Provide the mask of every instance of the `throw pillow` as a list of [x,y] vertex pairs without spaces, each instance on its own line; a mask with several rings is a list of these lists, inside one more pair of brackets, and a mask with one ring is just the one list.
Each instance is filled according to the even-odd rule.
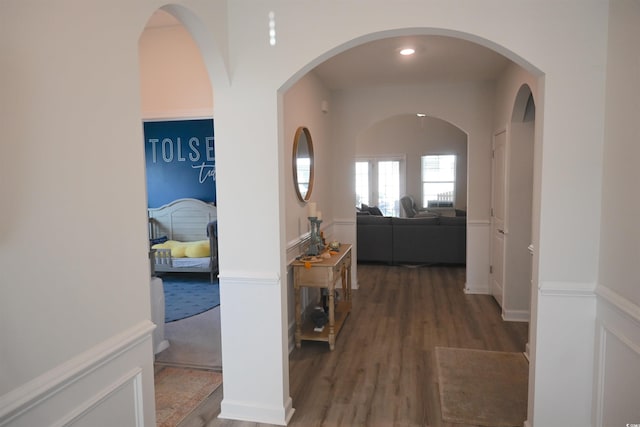
[[372,206],[374,207],[369,207],[369,211],[371,215],[382,216],[383,216],[382,212],[381,211],[377,206]]

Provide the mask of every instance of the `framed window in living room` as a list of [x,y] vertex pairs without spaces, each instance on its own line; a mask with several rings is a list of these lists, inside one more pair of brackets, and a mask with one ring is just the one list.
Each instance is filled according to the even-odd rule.
[[359,207],[363,204],[369,205],[369,161],[357,161],[356,164],[355,174],[356,188],[356,206]]
[[400,210],[399,198],[404,188],[404,169],[405,159],[400,156],[383,156],[385,157],[363,158],[357,159],[355,163],[355,178],[356,206],[359,207],[363,204],[378,207],[384,216],[399,216]]
[[446,154],[448,155],[426,155],[421,157],[422,195],[422,207],[429,207],[433,208],[442,207],[454,207],[456,184],[456,155]]

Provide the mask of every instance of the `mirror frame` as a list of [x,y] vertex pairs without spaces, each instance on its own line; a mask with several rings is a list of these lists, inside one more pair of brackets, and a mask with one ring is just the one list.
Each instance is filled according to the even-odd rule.
[[[301,126],[295,132],[292,154],[292,163],[294,187],[298,198],[301,202],[306,203],[310,198],[313,189],[314,177],[314,153],[311,135],[307,127]],[[310,160],[309,185],[305,195],[301,193],[298,178],[297,163],[299,144],[302,134],[306,137]]]

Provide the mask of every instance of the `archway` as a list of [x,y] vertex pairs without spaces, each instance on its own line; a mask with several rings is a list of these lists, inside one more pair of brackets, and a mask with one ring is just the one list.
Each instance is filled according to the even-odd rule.
[[[343,182],[353,182],[352,163],[356,152],[353,145],[362,130],[387,117],[410,111],[423,111],[452,123],[468,132],[469,138],[468,148],[470,175],[467,180],[469,184],[469,217],[467,233],[468,252],[474,255],[467,263],[467,293],[489,293],[488,277],[489,265],[489,205],[491,140],[485,136],[493,133],[495,124],[493,111],[485,116],[479,105],[491,105],[496,108],[488,98],[485,104],[475,98],[465,98],[465,92],[452,90],[445,99],[434,87],[412,88],[395,88],[396,93],[390,90],[370,91],[361,97],[366,101],[360,102],[344,90],[340,95],[339,102],[329,97],[330,111],[340,114],[340,129],[331,131],[332,139],[340,142],[333,152],[332,172],[325,175],[332,177],[325,186],[338,189]],[[344,52],[355,46],[387,37],[405,35],[411,31],[421,34],[436,34],[440,36],[444,33],[427,29],[413,30],[371,34],[344,44],[309,64],[287,82],[280,90],[285,91],[302,80],[302,76],[333,54]],[[452,37],[457,37],[492,48],[511,59],[509,67],[517,69],[517,73],[526,74],[528,79],[536,79],[540,72],[518,56],[474,35],[445,32]],[[343,218],[354,215],[352,195],[337,195],[333,209]],[[333,223],[333,235],[338,235],[346,241],[355,241],[354,222]],[[505,96],[501,101],[509,115],[499,120],[503,123],[510,123],[513,101]],[[360,96],[366,91],[359,87]],[[316,103],[320,105],[320,97]]]
[[[202,52],[191,31],[177,16],[185,17],[197,29],[197,24],[188,10],[180,7],[159,9],[149,18],[138,44],[142,109],[141,114],[144,127],[148,207],[155,209],[183,200],[201,201],[204,205],[217,205],[215,174],[215,151],[213,125],[213,90],[206,59],[214,54]],[[188,266],[188,260],[173,260],[171,267],[163,269],[156,268],[153,250],[149,258],[152,266],[151,300],[152,321],[157,324],[153,336],[155,363],[157,415],[159,423],[181,416],[182,405],[174,403],[175,394],[166,387],[184,386],[188,390],[188,377],[198,372],[205,372],[212,387],[220,384],[222,366],[219,291],[217,277],[217,255],[207,260],[208,253],[198,255],[204,260],[202,266]],[[166,227],[157,228],[150,223],[150,238],[168,239]],[[214,228],[203,225],[193,232],[199,239],[206,239]],[[174,262],[186,261],[182,272]],[[176,222],[170,228],[169,234],[178,231]],[[179,236],[171,235],[170,239],[182,240]],[[176,220],[184,213],[177,212]],[[205,210],[195,213],[201,216]]]

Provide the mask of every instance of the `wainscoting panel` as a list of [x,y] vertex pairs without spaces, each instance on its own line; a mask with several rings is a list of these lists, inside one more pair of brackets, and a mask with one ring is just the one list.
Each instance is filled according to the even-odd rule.
[[618,425],[640,424],[640,406],[638,406],[638,396],[640,396],[640,306],[625,298],[606,286],[601,285],[596,289],[597,297],[597,330],[595,394],[593,409],[593,426],[602,427]]
[[0,397],[0,426],[22,427],[45,426],[61,427],[71,425],[82,427],[110,427],[115,425],[129,427],[155,427],[154,377],[151,334],[155,326],[149,321],[143,321],[138,325],[102,343],[51,371],[46,373],[21,387]]
[[596,303],[595,284],[589,283],[561,282],[543,282],[538,285],[537,312],[545,314],[537,316],[536,335],[531,346],[531,366],[535,367],[531,380],[534,388],[533,405],[533,414],[529,414],[531,423],[536,426],[585,426],[591,424],[591,407],[593,396],[592,390],[593,385]]
[[221,403],[220,418],[285,425],[293,411],[290,404],[288,376],[288,317],[283,317],[288,311],[288,301],[283,301],[284,291],[288,279],[286,270],[280,272],[224,271],[220,278],[220,288],[222,307],[234,307],[233,311],[221,309],[221,326],[222,355],[224,370],[224,397]]

